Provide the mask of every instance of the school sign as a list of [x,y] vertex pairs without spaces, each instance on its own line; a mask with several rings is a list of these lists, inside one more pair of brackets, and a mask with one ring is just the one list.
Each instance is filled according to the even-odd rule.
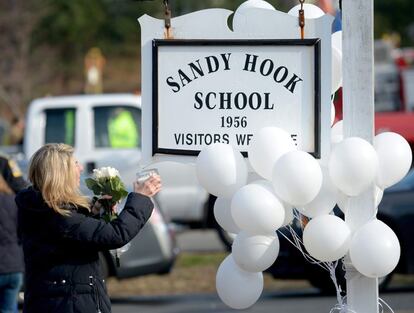
[[[326,65],[322,61],[325,53],[330,63],[330,42],[323,43],[322,38],[330,38],[330,32],[315,34],[312,38],[298,39],[297,18],[275,11],[277,23],[294,25],[295,34],[254,36],[250,27],[250,34],[234,38],[236,29],[232,32],[226,27],[216,33],[215,38],[203,38],[192,25],[199,23],[199,18],[207,18],[211,14],[230,12],[222,9],[201,11],[171,20],[172,26],[176,25],[174,39],[166,39],[150,29],[151,25],[163,21],[153,19],[146,16],[140,19],[143,39],[143,64],[150,63],[143,67],[143,83],[144,137],[150,138],[151,144],[143,148],[144,155],[157,159],[166,156],[173,160],[175,156],[196,156],[205,147],[214,143],[231,144],[245,155],[253,134],[265,126],[274,126],[282,128],[289,132],[299,148],[320,158],[322,153],[321,137],[323,133],[322,114],[329,114],[328,110],[322,110],[325,105],[330,110],[329,89],[321,82],[330,80],[330,64]],[[268,14],[267,10],[253,10],[258,14]],[[330,21],[322,18],[318,22],[324,24]],[[149,78],[145,84],[144,77]]]

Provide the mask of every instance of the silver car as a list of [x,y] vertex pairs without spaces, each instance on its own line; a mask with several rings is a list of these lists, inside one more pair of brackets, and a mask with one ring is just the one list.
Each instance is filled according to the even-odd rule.
[[130,242],[128,250],[120,255],[120,267],[117,266],[113,254],[108,251],[101,252],[100,256],[103,273],[105,277],[113,276],[119,279],[150,274],[166,274],[170,272],[178,253],[178,249],[176,245],[174,230],[166,220],[158,206],[155,204],[153,213],[147,223],[136,237]]

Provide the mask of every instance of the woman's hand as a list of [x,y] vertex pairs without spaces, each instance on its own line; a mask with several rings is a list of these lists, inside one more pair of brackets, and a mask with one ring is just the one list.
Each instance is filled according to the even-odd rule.
[[101,200],[107,200],[112,198],[112,196],[108,195],[103,195],[99,197],[98,197],[91,207],[91,211],[93,215],[95,215],[100,214],[100,213],[102,206]]
[[146,196],[151,197],[158,193],[161,189],[162,185],[161,182],[161,178],[159,175],[155,174],[156,175],[153,175],[148,179],[142,183],[134,182],[133,185],[134,192],[142,194]]

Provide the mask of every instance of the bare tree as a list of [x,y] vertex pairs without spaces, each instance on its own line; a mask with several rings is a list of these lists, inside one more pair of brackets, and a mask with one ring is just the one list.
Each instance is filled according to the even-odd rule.
[[7,107],[9,112],[14,116],[22,116],[25,107],[25,103],[31,96],[33,88],[33,82],[39,73],[34,74],[32,70],[32,33],[42,15],[42,0],[0,0],[0,7],[0,46],[1,55],[0,60],[0,103],[2,108]]

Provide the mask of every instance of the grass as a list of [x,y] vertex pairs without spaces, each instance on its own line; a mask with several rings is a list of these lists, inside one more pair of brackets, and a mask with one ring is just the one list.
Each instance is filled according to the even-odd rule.
[[192,253],[181,253],[178,257],[174,266],[169,274],[165,275],[148,275],[129,279],[119,280],[111,277],[108,281],[108,291],[111,296],[144,295],[164,295],[192,293],[209,293],[214,291],[215,287],[215,274],[220,263],[226,257],[225,253],[194,254]]
[[[119,280],[111,277],[108,281],[108,292],[112,296],[161,295],[193,294],[200,293],[215,293],[215,279],[217,270],[220,264],[228,254],[223,252],[209,253],[188,253],[184,252],[179,255],[171,272],[166,275],[150,275],[134,278]],[[270,275],[265,273],[264,276],[264,290],[286,290],[298,288],[305,288],[311,286],[305,281],[274,280]]]
[[197,266],[214,266],[218,267],[227,255],[228,254],[223,252],[221,253],[207,253],[203,254],[197,253],[182,253],[178,258],[175,266],[179,268],[187,268]]

